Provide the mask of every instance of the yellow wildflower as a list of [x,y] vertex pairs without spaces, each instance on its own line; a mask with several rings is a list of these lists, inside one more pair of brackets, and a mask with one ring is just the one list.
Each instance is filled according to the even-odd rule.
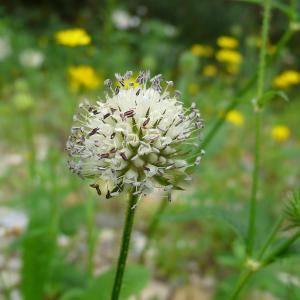
[[289,127],[288,127],[284,125],[277,125],[273,127],[271,131],[271,136],[273,140],[278,142],[282,142],[286,141],[289,137],[290,135],[290,131]]
[[244,124],[244,117],[239,111],[235,110],[231,110],[231,112],[230,110],[226,116],[226,120],[231,123],[237,126],[240,126]]
[[[130,88],[135,88],[139,86],[139,85],[136,81],[136,77],[132,76],[130,79],[126,79],[122,82],[124,82],[124,88],[128,90]],[[121,87],[121,85],[118,81],[117,84],[117,86]]]
[[194,44],[191,48],[191,51],[194,56],[205,57],[209,57],[213,55],[214,50],[211,46],[198,44]]
[[217,43],[219,47],[223,48],[227,48],[231,49],[235,48],[239,45],[239,41],[236,39],[230,36],[221,36],[217,39]]
[[221,62],[236,64],[240,64],[242,61],[242,56],[239,52],[234,50],[222,49],[223,50],[219,50],[216,54],[216,59]]
[[91,40],[91,38],[85,30],[80,28],[74,28],[76,29],[71,29],[59,31],[55,34],[55,38],[57,42],[58,43],[67,46],[72,47],[90,44]]
[[292,85],[299,84],[300,82],[300,72],[293,70],[287,70],[277,76],[273,81],[273,85],[276,87],[281,88],[287,88]]
[[212,77],[216,75],[218,72],[218,71],[217,67],[213,64],[207,64],[209,65],[205,65],[203,69],[203,75],[208,77]]
[[199,85],[196,83],[190,83],[188,86],[188,90],[189,94],[194,95],[196,95],[199,91]]
[[71,81],[71,87],[72,91],[76,92],[81,87],[92,90],[98,88],[102,83],[102,82],[101,78],[97,75],[95,71],[92,67],[85,65],[82,65],[78,66],[74,66],[69,68],[68,71]]

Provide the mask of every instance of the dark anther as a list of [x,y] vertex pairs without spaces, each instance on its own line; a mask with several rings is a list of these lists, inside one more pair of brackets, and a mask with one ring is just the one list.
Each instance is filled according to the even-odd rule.
[[114,146],[110,151],[110,153],[116,153],[117,150]]
[[136,96],[139,96],[140,92],[140,89],[136,92]]
[[115,94],[118,95],[120,90],[119,86],[118,85],[115,89]]
[[135,114],[134,111],[135,110],[129,110],[125,112],[124,115],[126,117],[131,117]]
[[112,140],[115,136],[116,134],[117,133],[113,132],[110,137]]
[[104,153],[100,155],[100,158],[108,158],[109,157],[109,153]]
[[97,193],[100,197],[101,194],[101,191],[99,187],[99,184],[97,184],[93,183],[95,184],[90,184],[90,187],[95,188],[97,192]]
[[127,161],[128,159],[124,152],[121,152],[120,155],[121,156],[123,160]]
[[88,137],[89,137],[97,133],[99,129],[100,128],[96,128],[92,129],[92,130],[89,134],[88,132]]
[[110,116],[110,113],[106,113],[108,114],[105,114],[103,118],[105,119]]
[[144,127],[150,122],[150,118],[149,117],[143,122],[142,126]]

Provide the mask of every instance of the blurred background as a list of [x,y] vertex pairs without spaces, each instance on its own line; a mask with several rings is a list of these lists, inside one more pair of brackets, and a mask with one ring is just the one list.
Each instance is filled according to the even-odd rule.
[[[127,282],[121,299],[156,300],[191,300],[224,299],[246,257],[243,240],[246,225],[253,158],[254,126],[252,100],[256,92],[255,83],[260,45],[260,35],[262,12],[260,0],[236,1],[225,0],[147,1],[90,0],[82,1],[60,0],[29,0],[25,1],[1,0],[0,5],[0,293],[0,299],[23,300],[57,299],[66,300],[106,300],[111,290],[111,268],[116,262],[126,202],[122,199],[102,199],[87,184],[69,172],[64,148],[78,103],[87,97],[93,102],[104,95],[103,80],[131,69],[136,76],[141,69],[149,69],[153,75],[160,73],[168,80],[173,80],[177,89],[182,92],[182,101],[188,105],[195,101],[205,121],[204,137],[206,154],[196,171],[192,183],[185,187],[185,191],[172,195],[172,202],[162,206],[164,195],[155,194],[148,197],[139,204],[132,244]],[[276,98],[265,108],[263,122],[262,165],[259,191],[258,244],[280,211],[287,194],[299,187],[299,175],[300,133],[299,129],[300,97],[300,4],[298,0],[274,1],[267,49],[269,62],[266,74],[266,87],[284,92],[289,101]],[[300,300],[299,246],[289,258],[257,274],[241,299]],[[154,215],[158,216],[159,222],[151,229]],[[207,140],[217,121],[220,125]]]

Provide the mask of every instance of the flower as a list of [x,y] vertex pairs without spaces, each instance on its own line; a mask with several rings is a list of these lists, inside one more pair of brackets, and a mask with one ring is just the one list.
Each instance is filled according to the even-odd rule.
[[43,64],[44,60],[44,55],[39,51],[31,49],[27,49],[20,53],[19,60],[20,62],[23,66],[33,68],[38,68]]
[[275,87],[282,88],[287,88],[293,85],[299,84],[300,82],[300,72],[293,70],[286,70],[280,74],[273,80],[273,84]]
[[231,49],[235,48],[239,45],[239,41],[236,39],[230,36],[221,36],[217,39],[217,43],[219,47],[223,48],[227,48]]
[[226,116],[226,120],[231,123],[237,126],[240,126],[244,124],[244,117],[239,111],[235,110],[232,110],[228,112]]
[[80,28],[74,28],[76,29],[71,29],[59,31],[55,34],[55,38],[58,44],[61,44],[65,46],[74,47],[83,45],[87,45],[91,43],[91,38],[85,30]]
[[212,56],[214,51],[212,47],[207,45],[195,44],[191,47],[191,51],[194,56],[204,57],[208,57]]
[[282,142],[286,141],[289,137],[290,135],[290,131],[289,127],[288,127],[284,125],[277,125],[273,127],[271,131],[271,136],[274,141],[278,142]]
[[[146,194],[156,188],[166,191],[173,189],[177,176],[186,175],[186,171],[189,166],[187,160],[186,153],[182,152],[182,146],[190,143],[193,138],[197,138],[197,134],[203,126],[203,122],[194,104],[188,109],[184,108],[182,102],[178,100],[179,94],[171,95],[167,89],[173,84],[170,80],[165,82],[166,87],[163,91],[161,86],[162,80],[162,75],[153,76],[149,85],[150,72],[141,71],[135,81],[138,85],[130,84],[129,88],[124,88],[124,80],[131,78],[133,72],[127,71],[124,76],[116,74],[119,84],[115,89],[111,80],[106,80],[105,85],[110,89],[104,100],[98,102],[93,106],[86,100],[80,105],[81,113],[74,116],[75,125],[71,130],[71,134],[67,142],[66,149],[70,156],[69,166],[72,171],[83,178],[89,178],[93,180],[91,187],[95,188],[99,194],[105,194],[108,199],[132,188],[134,195]],[[201,154],[194,163],[200,163]]]
[[216,54],[216,58],[218,61],[226,63],[239,64],[242,62],[242,56],[238,51],[226,49],[221,49],[223,50],[219,50]]
[[115,10],[112,15],[112,21],[116,28],[122,30],[126,30],[132,28],[138,27],[140,24],[140,18],[136,16],[131,16],[127,11],[123,10]]
[[218,72],[218,70],[216,66],[212,64],[207,64],[209,65],[205,65],[203,69],[203,75],[208,77],[212,77],[215,76]]
[[76,92],[81,87],[92,90],[98,88],[102,83],[101,79],[100,78],[92,67],[85,65],[80,65],[78,66],[74,66],[69,68],[68,71],[71,81],[71,89]]

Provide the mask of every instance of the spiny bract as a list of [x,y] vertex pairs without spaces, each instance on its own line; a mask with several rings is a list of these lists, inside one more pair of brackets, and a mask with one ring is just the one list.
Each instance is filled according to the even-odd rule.
[[[123,191],[132,188],[135,195],[150,193],[155,187],[168,191],[173,189],[178,176],[184,175],[188,180],[189,176],[185,173],[189,165],[187,161],[187,154],[181,147],[194,141],[203,125],[199,112],[193,103],[189,109],[185,109],[182,102],[178,100],[179,92],[175,92],[173,97],[167,89],[174,84],[170,81],[163,81],[161,74],[150,79],[150,73],[142,70],[136,79],[132,79],[132,72],[128,71],[123,77],[119,74],[115,75],[118,83],[115,89],[110,79],[104,81],[109,91],[106,95],[106,99],[98,102],[93,106],[86,100],[80,104],[81,112],[73,117],[77,125],[72,127],[70,136],[67,143],[66,149],[72,159],[68,162],[70,169],[81,177],[93,179],[94,183],[90,185],[95,188],[99,194],[105,193],[107,198],[119,195]],[[199,164],[201,157],[201,153],[194,163]]]

